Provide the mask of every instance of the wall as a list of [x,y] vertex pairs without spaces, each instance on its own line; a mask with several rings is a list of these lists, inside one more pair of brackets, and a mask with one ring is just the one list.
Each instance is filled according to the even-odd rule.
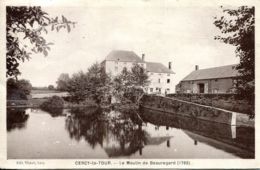
[[237,114],[230,111],[226,111],[207,106],[200,105],[192,103],[169,98],[167,97],[144,95],[142,99],[141,100],[141,106],[147,108],[155,110],[160,111],[166,112],[171,114],[185,116],[202,120],[210,121],[214,122],[227,124],[231,125],[235,125],[234,119],[236,115]]
[[[150,85],[148,91],[149,94],[156,93],[157,93],[160,91],[155,89],[158,88],[162,89],[161,90],[161,94],[165,94],[166,89],[167,91],[167,94],[172,93],[174,92],[173,79],[173,74],[163,73],[159,73],[149,72],[148,75],[149,75]],[[167,83],[167,79],[170,79],[170,83]],[[151,87],[154,90],[152,91],[151,92]],[[167,90],[168,88],[170,90]],[[160,78],[160,83],[159,81]]]

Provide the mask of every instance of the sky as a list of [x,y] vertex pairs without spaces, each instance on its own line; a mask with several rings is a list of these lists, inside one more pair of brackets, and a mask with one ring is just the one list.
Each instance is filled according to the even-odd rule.
[[195,69],[195,65],[199,65],[199,69],[239,63],[239,59],[235,55],[235,47],[213,39],[215,35],[220,35],[220,31],[214,25],[214,16],[222,16],[221,10],[218,6],[212,7],[188,7],[168,5],[169,4],[154,5],[149,1],[142,1],[142,3],[131,5],[103,5],[101,4],[93,6],[61,6],[43,7],[43,10],[47,12],[52,17],[64,15],[67,19],[77,22],[76,27],[69,33],[64,29],[57,33],[56,31],[50,31],[44,36],[47,41],[54,43],[47,58],[40,54],[33,54],[31,60],[23,63],[20,68],[22,74],[20,78],[29,79],[33,86],[47,86],[51,84],[56,86],[57,79],[61,73],[68,73],[71,75],[81,70],[87,71],[88,67],[95,62],[100,62],[105,59],[109,52],[113,50],[126,50],[133,51],[138,55],[145,54],[145,60],[151,62],[160,62],[167,66],[170,60],[172,63],[172,69],[175,73],[173,84],[174,87],[178,82]]

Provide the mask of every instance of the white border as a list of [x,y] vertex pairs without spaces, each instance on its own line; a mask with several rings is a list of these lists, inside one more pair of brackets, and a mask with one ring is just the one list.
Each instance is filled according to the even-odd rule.
[[[0,0],[0,34],[1,32],[0,44],[0,102],[0,168],[27,168],[31,169],[40,168],[75,168],[79,169],[84,168],[115,168],[119,169],[126,168],[130,168],[134,169],[139,168],[260,168],[259,155],[260,134],[259,131],[259,101],[258,94],[259,90],[258,86],[259,82],[259,70],[258,66],[259,62],[259,52],[260,46],[259,41],[260,7],[260,1],[256,0],[249,0],[245,1],[241,0],[196,0],[198,1],[190,0],[146,0],[146,3],[150,3],[151,6],[163,6],[165,5],[181,7],[190,6],[194,7],[199,6],[211,6],[230,5],[235,6],[246,5],[255,6],[256,24],[256,35],[255,33],[256,43],[256,120],[255,141],[256,145],[255,150],[255,159],[178,159],[131,159],[132,162],[137,161],[148,161],[153,160],[158,162],[163,161],[173,162],[174,161],[190,161],[191,165],[181,165],[167,166],[163,165],[157,166],[148,166],[140,165],[136,166],[132,165],[119,165],[120,162],[128,161],[128,159],[105,159],[112,162],[112,165],[104,165],[106,166],[98,165],[75,165],[76,161],[82,161],[79,159],[57,159],[59,160],[52,159],[30,160],[35,162],[39,161],[44,163],[44,165],[18,165],[17,161],[29,161],[27,160],[7,160],[6,147],[7,140],[6,135],[6,85],[5,70],[6,66],[5,61],[5,9],[6,5],[26,5],[57,6],[80,6],[95,7],[101,5],[111,6],[118,5],[122,5],[137,6],[144,2],[144,0],[99,0],[95,1],[91,0],[19,0]],[[90,159],[88,160],[81,160],[84,161],[99,161],[95,159]]]

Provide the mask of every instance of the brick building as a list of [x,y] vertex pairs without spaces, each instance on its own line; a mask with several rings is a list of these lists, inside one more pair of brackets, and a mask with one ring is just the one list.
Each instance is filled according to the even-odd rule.
[[176,85],[176,93],[230,93],[234,92],[235,88],[236,88],[237,84],[238,71],[235,69],[236,65],[229,65],[211,68],[203,69],[199,70],[199,68],[196,64],[195,69],[195,70],[188,75],[183,79],[182,79],[178,85]]

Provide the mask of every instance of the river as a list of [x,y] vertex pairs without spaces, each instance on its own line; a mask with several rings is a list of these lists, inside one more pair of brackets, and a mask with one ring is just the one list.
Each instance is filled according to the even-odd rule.
[[135,111],[122,112],[111,110],[103,110],[95,108],[70,109],[66,109],[49,113],[39,109],[27,109],[7,109],[7,153],[8,159],[58,159],[121,158],[128,158],[139,159],[153,158],[157,159],[161,158],[172,159],[178,158],[187,159],[219,158],[221,159],[254,158],[254,128],[246,127],[240,127],[195,120],[185,117],[176,116],[145,109],[139,111],[142,121],[136,117]]

